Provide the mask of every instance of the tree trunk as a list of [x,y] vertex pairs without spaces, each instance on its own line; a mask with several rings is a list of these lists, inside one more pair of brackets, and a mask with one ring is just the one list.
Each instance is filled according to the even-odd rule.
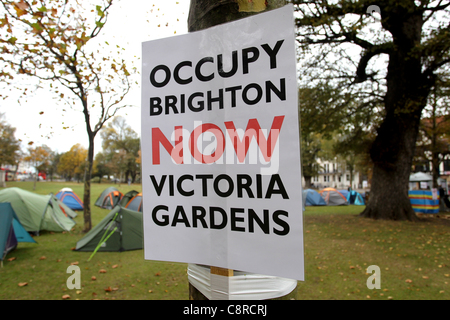
[[94,140],[95,136],[91,131],[89,134],[89,143],[88,152],[87,167],[84,184],[84,197],[83,201],[84,211],[84,228],[83,232],[87,232],[92,229],[91,210],[90,206],[91,186],[91,179],[92,171],[94,156]]
[[439,163],[440,165],[439,157],[439,153],[437,145],[438,132],[437,127],[436,110],[437,106],[436,99],[437,101],[436,92],[436,86],[433,94],[434,98],[432,109],[432,128],[431,133],[432,133],[431,137],[432,167],[433,184],[433,188],[438,188],[439,186],[438,182],[439,174]]
[[[188,21],[188,31],[192,32],[204,29],[221,24],[247,17],[253,14],[260,12],[267,11],[284,6],[287,2],[284,0],[255,0],[251,1],[247,0],[191,0]],[[203,300],[204,296],[193,286],[189,282],[189,293],[190,299]]]
[[395,46],[389,55],[389,63],[387,77],[387,92],[385,98],[385,119],[380,127],[375,141],[370,150],[370,154],[374,164],[372,184],[370,199],[366,208],[361,214],[362,216],[377,219],[402,220],[416,221],[417,219],[408,197],[408,188],[409,178],[420,122],[421,113],[426,104],[426,99],[430,90],[430,85],[428,81],[422,74],[422,67],[420,57],[413,53],[416,45],[420,44],[420,39],[423,22],[422,15],[409,15],[399,9],[398,18],[392,17],[384,26],[392,32]]
[[306,188],[311,188],[311,186],[312,176],[306,175],[302,176],[304,177],[305,183],[305,188],[308,189]]
[[259,12],[267,11],[284,6],[287,2],[283,0],[213,0],[191,0],[188,21],[188,31],[192,32],[204,29],[221,24],[250,16]]

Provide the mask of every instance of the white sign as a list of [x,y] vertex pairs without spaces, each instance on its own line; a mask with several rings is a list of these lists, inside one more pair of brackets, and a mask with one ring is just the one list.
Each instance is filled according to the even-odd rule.
[[144,233],[145,259],[195,263],[243,271],[304,280],[303,252],[302,195],[300,161],[298,103],[293,10],[292,4],[283,8],[190,34],[143,43],[142,94],[142,161]]

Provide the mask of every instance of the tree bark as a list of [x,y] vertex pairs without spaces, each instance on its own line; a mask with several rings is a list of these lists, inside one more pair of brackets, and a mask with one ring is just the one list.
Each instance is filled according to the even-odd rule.
[[188,31],[192,32],[204,29],[221,24],[247,17],[260,12],[267,11],[284,6],[287,2],[284,0],[232,0],[191,0],[188,21]]
[[370,200],[366,208],[361,214],[362,216],[377,219],[402,220],[416,221],[417,219],[408,197],[408,184],[420,122],[421,113],[426,105],[426,98],[430,91],[430,82],[422,73],[422,67],[420,55],[414,54],[414,49],[420,42],[423,20],[421,15],[411,15],[399,9],[398,16],[392,15],[388,21],[384,23],[385,28],[392,32],[394,40],[394,48],[389,54],[389,63],[387,77],[387,92],[385,98],[385,119],[378,130],[378,134],[370,152],[374,165]]
[[87,232],[92,229],[91,209],[90,205],[91,189],[91,180],[93,164],[94,154],[94,141],[95,135],[91,132],[89,132],[89,140],[87,168],[84,184],[84,196],[83,200],[84,212],[84,228],[83,232]]

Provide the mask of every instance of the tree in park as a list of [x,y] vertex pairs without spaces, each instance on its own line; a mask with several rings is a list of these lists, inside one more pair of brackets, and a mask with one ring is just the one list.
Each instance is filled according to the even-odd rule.
[[35,167],[36,171],[34,181],[33,190],[37,189],[36,188],[36,180],[37,182],[39,172],[45,172],[47,168],[50,164],[52,159],[52,151],[48,146],[44,145],[43,146],[31,147],[28,148],[28,154],[24,157],[24,161],[30,162],[33,167]]
[[87,157],[88,151],[79,144],[75,144],[68,152],[61,154],[57,168],[58,172],[66,177],[66,179],[70,181],[75,176],[79,182],[84,175],[87,169],[86,167]]
[[140,169],[140,165],[136,162],[139,157],[140,141],[137,133],[127,124],[125,119],[117,115],[100,133],[103,142],[102,146],[106,157],[110,162],[111,169],[120,177],[122,172],[125,174],[124,181],[125,183],[130,177],[133,184]]
[[122,101],[130,89],[130,72],[125,63],[120,57],[121,47],[116,53],[102,46],[94,39],[99,38],[107,20],[113,0],[84,1],[68,0],[53,0],[13,1],[1,0],[0,39],[2,54],[0,58],[2,70],[0,75],[6,82],[13,83],[19,81],[21,75],[30,76],[38,79],[41,87],[44,83],[49,84],[50,90],[59,96],[60,100],[81,111],[84,117],[88,139],[87,171],[84,186],[84,232],[91,229],[90,191],[91,175],[94,157],[94,138],[103,126],[123,106]]
[[4,114],[0,113],[0,166],[8,164],[12,165],[16,165],[20,159],[20,141],[15,138],[15,134],[16,128],[10,126],[4,119]]
[[450,1],[433,1],[381,0],[376,2],[363,0],[355,1],[305,1],[293,0],[296,10],[299,43],[302,62],[301,80],[305,86],[314,85],[318,82],[325,82],[338,89],[344,94],[353,96],[352,101],[359,101],[361,108],[365,108],[372,101],[380,101],[383,105],[381,124],[377,128],[376,137],[370,148],[370,155],[374,165],[370,201],[361,216],[377,219],[417,220],[407,195],[409,177],[417,139],[422,111],[426,105],[428,96],[442,74],[441,71],[447,67],[450,62],[450,28],[449,19]]

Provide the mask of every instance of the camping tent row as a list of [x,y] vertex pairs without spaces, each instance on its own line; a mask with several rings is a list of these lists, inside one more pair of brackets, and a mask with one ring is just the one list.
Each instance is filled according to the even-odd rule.
[[312,189],[307,189],[302,192],[306,194],[305,203],[306,206],[322,206],[326,205],[330,206],[345,205],[351,204],[358,205],[365,205],[364,199],[361,194],[354,190],[349,191],[345,190],[339,190],[332,188],[326,188],[318,192]]
[[0,203],[0,258],[2,265],[4,259],[8,253],[16,248],[19,242],[24,242],[37,243],[29,234],[21,224],[10,203]]
[[107,209],[112,209],[119,205],[122,207],[130,209],[135,211],[142,212],[142,194],[137,191],[133,190],[128,192],[124,194],[114,187],[110,187],[105,189],[95,202],[96,206]]
[[42,230],[57,232],[70,231],[75,224],[73,219],[78,215],[52,194],[48,195],[41,195],[18,188],[13,187],[0,190],[0,203],[10,203],[21,224],[27,232],[33,232],[38,233]]

